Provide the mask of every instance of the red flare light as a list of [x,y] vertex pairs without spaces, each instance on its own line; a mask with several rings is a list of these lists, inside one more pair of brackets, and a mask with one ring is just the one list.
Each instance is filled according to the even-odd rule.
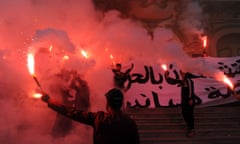
[[42,96],[42,94],[40,93],[34,93],[33,96],[33,98],[40,99]]
[[49,48],[49,52],[52,52],[53,46],[54,45],[50,45]]
[[203,36],[202,38],[203,44],[203,48],[206,48],[207,46],[207,36]]
[[228,85],[232,90],[234,87],[231,81],[225,76],[223,78],[223,82]]
[[113,58],[114,58],[112,54],[111,53],[109,57],[111,57],[109,58],[113,60]]
[[167,65],[166,64],[162,64],[161,66],[164,71],[167,71]]
[[70,56],[67,55],[63,56],[64,61],[65,60],[68,60],[70,58],[68,57]]
[[88,58],[88,55],[86,51],[85,50],[81,50],[81,53],[83,57]]
[[113,65],[117,64],[116,63],[114,59],[114,57],[111,53],[109,56],[109,57],[111,60]]
[[35,65],[34,59],[34,55],[31,53],[29,53],[28,56],[28,69],[31,75],[34,76],[34,63]]
[[36,75],[35,77],[34,68],[34,63],[35,65],[34,59],[34,55],[31,53],[28,54],[28,60],[27,58],[28,62],[27,66],[28,64],[28,69],[33,78],[38,86],[38,87],[42,89],[40,84],[39,81],[38,82]]

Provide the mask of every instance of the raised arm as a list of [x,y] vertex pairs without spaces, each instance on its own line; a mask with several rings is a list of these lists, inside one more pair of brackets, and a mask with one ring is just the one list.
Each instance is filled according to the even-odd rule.
[[51,98],[50,97],[49,95],[45,94],[42,97],[42,101],[43,101],[48,104],[48,107],[60,114],[61,114],[73,120],[86,124],[93,126],[94,125],[94,121],[96,116],[96,113],[91,112],[87,112],[80,110],[79,110],[74,107],[70,107],[62,104],[55,100]]

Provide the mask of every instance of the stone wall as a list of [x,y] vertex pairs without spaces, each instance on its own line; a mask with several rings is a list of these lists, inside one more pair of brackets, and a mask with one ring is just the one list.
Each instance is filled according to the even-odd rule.
[[[183,49],[190,55],[195,56],[200,56],[205,51],[207,52],[209,56],[233,56],[240,55],[240,47],[235,40],[235,43],[231,48],[227,47],[228,43],[232,43],[231,38],[233,33],[237,36],[240,32],[240,0],[201,0],[197,1],[191,0],[93,0],[97,9],[103,12],[103,13],[114,9],[120,11],[122,18],[130,18],[137,21],[141,22],[143,26],[154,39],[154,30],[158,27],[163,27],[172,30],[176,36],[183,45]],[[204,49],[202,46],[202,36],[207,34],[208,40],[208,46]],[[222,37],[226,37],[230,40],[224,40],[224,43],[222,42],[225,47],[220,46],[219,41]]]

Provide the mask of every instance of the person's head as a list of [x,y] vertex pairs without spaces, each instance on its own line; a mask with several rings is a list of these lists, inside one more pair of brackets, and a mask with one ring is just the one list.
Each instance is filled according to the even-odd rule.
[[114,88],[110,89],[105,95],[107,100],[107,107],[108,105],[111,109],[116,110],[120,110],[121,106],[122,108],[123,100],[123,94],[120,89]]
[[116,69],[120,71],[122,66],[120,63],[117,63],[116,65]]

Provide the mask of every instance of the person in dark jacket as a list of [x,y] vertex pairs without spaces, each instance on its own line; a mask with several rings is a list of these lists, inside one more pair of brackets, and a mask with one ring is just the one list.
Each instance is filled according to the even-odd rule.
[[235,84],[232,92],[233,92],[234,99],[235,98],[238,100],[240,100],[240,92],[239,87],[240,89],[240,83],[239,82]]
[[136,125],[135,121],[128,116],[128,115],[121,111],[121,108],[123,104],[123,96],[122,91],[116,88],[112,88],[114,89],[111,89],[105,94],[107,102],[106,108],[106,112],[102,111],[94,112],[90,112],[79,110],[73,107],[68,107],[55,101],[47,94],[43,94],[42,99],[43,101],[47,103],[50,108],[63,115],[78,122],[92,126],[94,130],[93,139],[94,144],[138,144],[140,143],[137,125]]
[[177,79],[173,79],[169,77],[169,73],[168,70],[165,74],[165,77],[169,80],[174,81],[180,84],[181,88],[181,103],[182,115],[184,120],[186,124],[186,128],[187,132],[186,131],[186,136],[191,137],[195,136],[194,135],[194,104],[195,106],[194,99],[195,98],[194,91],[194,86],[193,82],[191,78],[195,78],[200,77],[202,76],[196,76],[190,73],[181,71],[180,72],[182,78],[181,80]]
[[240,95],[238,94],[236,93],[238,92],[234,92],[233,94],[236,99],[239,100],[240,100]]
[[117,63],[116,66],[116,68],[112,69],[112,71],[114,74],[114,86],[117,88],[124,89],[125,91],[129,89],[129,84],[126,88],[124,85],[126,81],[127,81],[130,76],[130,72],[131,72],[134,66],[134,64],[130,65],[132,66],[124,72],[121,71],[122,67],[123,66],[119,63]]

